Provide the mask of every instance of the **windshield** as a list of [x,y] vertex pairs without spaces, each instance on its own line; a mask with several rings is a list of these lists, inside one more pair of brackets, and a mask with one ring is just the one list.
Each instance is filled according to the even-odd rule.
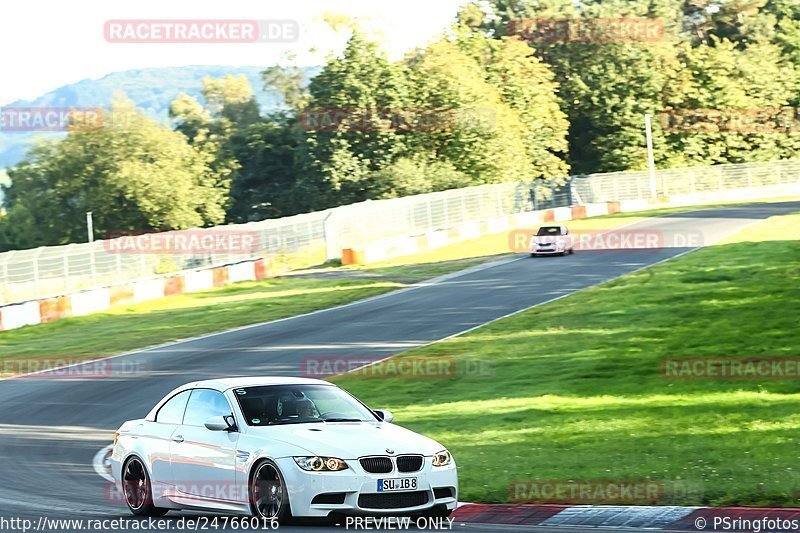
[[541,227],[538,232],[536,236],[558,236],[562,235],[560,227],[556,226],[557,227]]
[[247,424],[253,426],[280,425],[287,424],[352,421],[378,421],[369,409],[343,390],[331,385],[275,385],[240,388],[234,390]]

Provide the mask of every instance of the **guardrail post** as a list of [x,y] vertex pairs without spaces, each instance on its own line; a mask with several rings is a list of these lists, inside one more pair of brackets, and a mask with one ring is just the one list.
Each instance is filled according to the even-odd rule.
[[90,242],[90,251],[89,249],[90,257],[90,269],[91,281],[94,286],[96,279],[96,272],[95,257],[94,244]]
[[569,206],[575,205],[573,195],[573,190],[572,185],[573,177],[568,177],[567,180],[566,184],[568,191]]
[[69,269],[68,252],[69,246],[72,246],[72,242],[62,255],[62,259],[63,279],[62,286],[65,291],[68,290],[69,284]]
[[5,256],[2,265],[2,277],[0,277],[0,282],[1,280],[0,286],[3,290],[2,295],[2,299],[0,302],[6,302],[11,299],[10,295],[11,283],[9,277],[8,264],[12,255],[15,251],[11,250],[1,255]]
[[33,273],[34,282],[35,288],[35,293],[38,297],[40,295],[39,274],[39,257],[43,249],[42,247],[36,249],[36,251],[32,259]]
[[[335,232],[334,224],[329,220],[336,214],[336,208],[330,210],[328,214],[322,219],[323,239],[326,251],[326,260],[329,261],[341,258],[341,252],[340,239],[335,238],[334,234]],[[261,255],[265,255],[263,252]]]

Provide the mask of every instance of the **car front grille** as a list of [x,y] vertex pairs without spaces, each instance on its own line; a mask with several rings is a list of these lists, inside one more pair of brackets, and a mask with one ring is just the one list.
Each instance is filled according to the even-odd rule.
[[421,470],[423,465],[424,460],[423,456],[417,455],[406,455],[402,456],[398,456],[396,460],[398,471],[406,473],[411,472],[415,472]]
[[362,467],[366,472],[373,473],[388,473],[392,471],[393,467],[391,459],[388,457],[367,457],[359,460]]
[[366,509],[393,509],[417,507],[428,503],[428,491],[415,491],[413,492],[381,493],[373,494],[360,494],[358,501],[359,507]]

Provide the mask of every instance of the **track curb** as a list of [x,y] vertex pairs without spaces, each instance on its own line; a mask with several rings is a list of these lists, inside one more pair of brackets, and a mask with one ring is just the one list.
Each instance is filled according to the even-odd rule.
[[[509,525],[604,528],[622,529],[626,528],[649,529],[667,531],[770,531],[778,529],[797,530],[800,526],[800,508],[698,507],[666,506],[610,506],[564,505],[494,504],[475,504],[465,503],[456,510],[453,517],[457,522]],[[792,527],[781,527],[780,523]]]

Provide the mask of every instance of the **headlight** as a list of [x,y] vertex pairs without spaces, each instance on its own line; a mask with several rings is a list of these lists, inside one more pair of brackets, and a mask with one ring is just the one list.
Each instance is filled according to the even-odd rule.
[[294,457],[294,460],[299,467],[304,470],[317,472],[324,471],[339,471],[349,468],[343,460],[337,458],[312,456],[313,457]]
[[446,449],[435,454],[433,458],[433,466],[437,467],[441,466],[445,466],[451,463],[451,455]]

